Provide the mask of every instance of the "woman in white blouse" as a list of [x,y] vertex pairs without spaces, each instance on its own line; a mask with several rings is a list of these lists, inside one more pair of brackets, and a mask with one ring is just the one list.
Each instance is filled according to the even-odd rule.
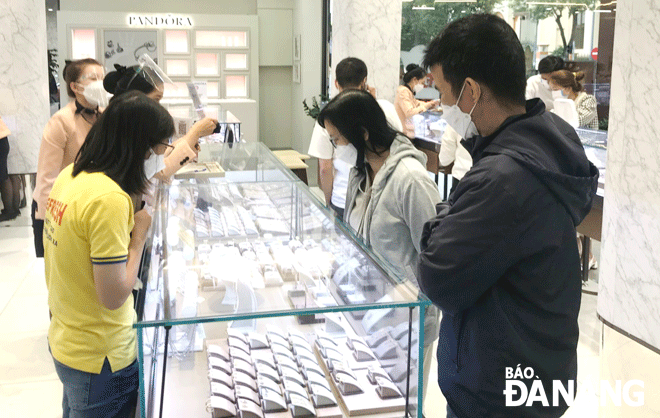
[[580,128],[598,129],[597,103],[594,96],[586,93],[580,81],[584,79],[584,72],[573,72],[564,69],[551,73],[549,83],[553,91],[565,98],[572,99],[575,103],[578,115],[579,123]]

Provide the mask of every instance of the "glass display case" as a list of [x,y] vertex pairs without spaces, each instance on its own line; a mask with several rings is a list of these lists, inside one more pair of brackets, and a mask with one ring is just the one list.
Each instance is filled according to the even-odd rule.
[[284,417],[345,417],[361,415],[384,417],[421,416],[422,380],[417,361],[422,360],[424,307],[431,303],[408,281],[395,276],[390,266],[365,247],[262,143],[221,144],[204,144],[199,161],[215,161],[224,168],[224,178],[195,178],[159,185],[156,192],[151,241],[143,261],[144,283],[137,327],[140,369],[140,417],[200,416],[253,418]]
[[586,155],[589,159],[599,170],[598,189],[598,195],[602,197],[604,190],[605,175],[607,156],[607,131],[587,129],[583,128],[576,128],[576,131],[584,147]]

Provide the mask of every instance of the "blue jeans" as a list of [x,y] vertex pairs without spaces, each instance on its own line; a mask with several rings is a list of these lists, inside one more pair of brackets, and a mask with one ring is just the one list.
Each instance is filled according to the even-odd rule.
[[57,374],[63,385],[63,418],[86,418],[90,417],[119,418],[131,418],[137,403],[139,380],[139,370],[137,360],[126,368],[112,373],[107,357],[100,374],[89,373],[73,369],[59,362],[53,358]]

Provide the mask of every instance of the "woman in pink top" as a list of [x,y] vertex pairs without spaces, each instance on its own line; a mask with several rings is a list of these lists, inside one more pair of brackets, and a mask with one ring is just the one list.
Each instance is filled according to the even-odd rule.
[[68,62],[63,72],[67,93],[70,98],[74,99],[52,116],[44,129],[38,159],[36,186],[33,194],[32,217],[35,249],[37,257],[43,257],[44,252],[43,243],[43,232],[46,203],[55,180],[63,168],[74,162],[75,158],[87,135],[100,112],[103,102],[107,95],[103,90],[102,81],[104,77],[104,69],[95,59],[84,59],[76,61]]
[[428,102],[424,102],[416,99],[415,94],[423,88],[423,83],[427,73],[420,67],[415,64],[409,64],[406,68],[406,72],[403,78],[404,84],[398,87],[394,104],[398,115],[404,128],[404,133],[411,139],[415,137],[414,126],[411,119],[414,115],[421,113],[438,106],[440,100],[435,100]]

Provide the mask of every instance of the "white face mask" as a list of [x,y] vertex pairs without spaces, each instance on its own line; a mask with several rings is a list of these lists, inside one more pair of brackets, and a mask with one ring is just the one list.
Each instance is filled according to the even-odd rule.
[[552,94],[553,99],[557,99],[564,98],[566,97],[563,92],[562,90],[554,90],[553,89]]
[[471,138],[473,136],[478,135],[478,131],[471,118],[471,115],[477,103],[475,103],[469,114],[464,113],[458,106],[466,84],[464,83],[457,101],[455,105],[448,105],[442,104],[443,113],[442,118],[460,135],[465,139]]
[[351,167],[356,167],[357,163],[358,153],[357,149],[351,144],[346,145],[337,145],[335,151],[334,158],[339,159],[347,164]]
[[155,154],[152,149],[150,156],[145,160],[144,165],[145,176],[149,181],[153,177],[159,172],[165,168],[164,158],[164,154]]
[[550,86],[548,81],[544,79],[541,80],[541,85],[545,88],[549,90],[550,90]]
[[102,80],[98,80],[86,85],[79,84],[83,89],[82,93],[87,102],[94,106],[107,107],[109,99],[109,95],[104,88]]
[[420,83],[420,84],[415,85],[414,89],[413,89],[415,94],[419,93],[420,91],[424,89],[424,85]]

